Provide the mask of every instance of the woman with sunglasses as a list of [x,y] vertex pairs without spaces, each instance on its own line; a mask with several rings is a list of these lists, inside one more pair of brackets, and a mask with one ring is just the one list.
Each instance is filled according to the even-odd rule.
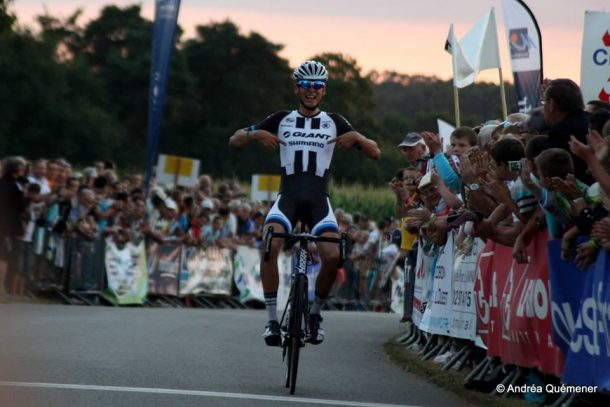
[[[342,149],[356,148],[369,158],[376,160],[380,158],[380,150],[375,142],[356,131],[344,117],[338,114],[323,112],[319,107],[327,89],[328,72],[324,65],[316,61],[306,61],[293,71],[293,88],[298,100],[298,109],[290,111],[278,111],[259,123],[236,131],[229,141],[229,145],[236,148],[244,147],[253,140],[272,150],[279,150],[282,173],[280,192],[276,201],[265,219],[265,234],[269,226],[273,226],[274,232],[291,233],[298,220],[302,220],[309,228],[311,234],[338,238],[338,226],[328,198],[329,169],[335,145]],[[318,243],[318,250],[323,264],[316,282],[314,302],[310,311],[308,343],[319,344],[324,340],[324,332],[320,326],[320,310],[336,278],[339,255],[338,245],[331,243]],[[280,346],[280,328],[277,316],[278,267],[277,258],[283,243],[282,239],[273,239],[269,261],[264,262],[262,255],[260,268],[268,320],[263,337],[268,346]]]

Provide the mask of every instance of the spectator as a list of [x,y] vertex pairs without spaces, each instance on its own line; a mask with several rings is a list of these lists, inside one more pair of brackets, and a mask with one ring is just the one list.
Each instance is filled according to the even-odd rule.
[[[586,137],[589,125],[587,114],[584,110],[584,105],[581,91],[578,85],[569,79],[556,79],[549,82],[545,90],[542,102],[544,109],[544,115],[547,122],[550,126],[549,133],[549,140],[551,148],[562,148],[570,153],[568,142],[572,135],[582,143],[586,143]],[[593,182],[593,178],[587,171],[587,167],[584,161],[577,157],[573,156],[574,164],[574,174],[576,178],[589,185]]]
[[[507,246],[513,246],[516,239],[536,209],[536,200],[532,193],[524,186],[520,177],[522,160],[525,155],[524,147],[518,139],[511,137],[507,137],[500,140],[491,148],[491,165],[496,177],[488,176],[485,182],[486,193],[495,195],[501,203],[485,221],[475,225],[482,238],[488,238],[494,241]],[[501,229],[497,226],[502,220],[513,225],[506,229]],[[512,214],[512,219],[508,218]]]
[[51,193],[49,183],[46,177],[47,169],[47,160],[43,159],[38,159],[33,162],[31,169],[31,175],[28,176],[28,180],[32,183],[37,183],[40,187],[40,195],[47,195]]
[[26,165],[25,160],[21,157],[10,157],[5,160],[3,164],[3,173],[0,179],[0,293],[16,293],[16,289],[15,284],[18,284],[19,278],[17,275],[17,261],[15,247],[16,241],[23,233],[22,217],[27,208],[27,203],[21,186],[17,181],[20,177],[24,177]]
[[430,168],[430,153],[422,136],[418,133],[414,132],[410,132],[405,136],[403,140],[398,146],[406,159],[408,165],[416,168],[422,175],[428,172]]

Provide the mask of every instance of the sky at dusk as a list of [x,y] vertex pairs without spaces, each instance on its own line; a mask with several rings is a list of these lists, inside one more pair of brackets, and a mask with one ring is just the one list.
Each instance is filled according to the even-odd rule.
[[[501,0],[461,0],[457,1],[435,0],[311,0],[306,2],[275,0],[181,0],[179,23],[185,32],[182,39],[195,37],[195,26],[229,19],[238,26],[242,34],[257,32],[273,43],[285,45],[280,54],[294,66],[314,55],[324,52],[340,52],[355,58],[364,73],[373,70],[391,70],[399,73],[433,75],[446,79],[451,78],[451,58],[443,49],[450,24],[454,23],[457,37],[461,38],[492,6],[496,11],[500,52],[505,80],[513,82],[503,21]],[[526,2],[536,17],[542,33],[544,75],[550,78],[567,77],[580,83],[580,64],[584,17],[585,10],[610,12],[610,2],[606,0],[530,0]],[[57,17],[66,17],[79,8],[83,9],[81,24],[97,16],[104,5],[113,4],[121,6],[141,3],[143,16],[152,20],[154,13],[154,0],[126,0],[103,1],[93,0],[14,0],[11,6],[20,24],[37,29],[34,17],[45,12]],[[477,81],[498,81],[497,69],[480,73]]]

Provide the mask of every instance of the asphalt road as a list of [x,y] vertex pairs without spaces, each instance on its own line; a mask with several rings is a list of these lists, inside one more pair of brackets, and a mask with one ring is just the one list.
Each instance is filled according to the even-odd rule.
[[398,332],[398,317],[390,314],[346,312],[327,312],[323,314],[327,338],[320,346],[308,345],[301,354],[296,394],[291,397],[284,386],[285,368],[279,348],[267,348],[260,337],[265,319],[264,311],[142,308],[118,308],[20,304],[0,304],[0,407],[83,406],[101,407],[112,406],[146,407],[153,406],[382,406],[387,405],[462,406],[467,404],[451,394],[403,371],[388,361],[382,350],[382,344]]

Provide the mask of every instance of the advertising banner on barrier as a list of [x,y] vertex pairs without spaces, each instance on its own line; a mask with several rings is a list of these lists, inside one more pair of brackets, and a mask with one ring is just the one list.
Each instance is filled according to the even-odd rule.
[[200,294],[200,293],[230,296],[232,285],[232,268],[231,253],[229,249],[221,249],[217,247],[200,248],[194,247],[184,247],[183,252],[180,270],[180,295]]
[[565,355],[565,365],[561,381],[568,384],[594,386],[610,390],[610,277],[607,272],[610,268],[610,257],[607,251],[601,250],[595,264],[586,270],[578,270],[573,262],[566,262],[560,259],[560,240],[548,242],[549,264],[551,279],[553,331],[555,340]]
[[417,262],[415,270],[415,275],[412,318],[415,325],[424,330],[428,329],[427,325],[422,325],[422,320],[427,307],[429,306],[432,300],[433,278],[436,259],[439,252],[438,247],[428,241],[423,242],[418,242],[418,253]]
[[446,244],[440,250],[432,269],[432,286],[428,300],[428,304],[423,313],[419,328],[429,333],[443,335],[450,335],[449,325],[451,314],[451,280],[453,264],[453,234],[449,232]]
[[523,367],[536,367],[542,372],[560,376],[563,369],[563,355],[552,339],[551,304],[550,300],[546,248],[546,231],[540,231],[532,240],[527,249],[529,264],[518,264],[512,258],[512,248],[504,246],[488,241],[479,257],[475,287],[477,311],[477,331],[487,347],[489,355],[500,357],[504,363],[514,364]]
[[[240,292],[240,301],[243,303],[250,301],[257,301],[264,302],[264,298],[260,273],[260,251],[255,248],[239,245],[234,258],[234,280],[237,287]],[[292,268],[292,258],[284,252],[280,252],[278,256],[278,266],[279,282],[277,302],[277,309],[280,316],[287,302],[290,293],[290,289]]]
[[392,273],[391,277],[392,281],[392,287],[390,309],[395,313],[399,315],[403,315],[404,309],[405,293],[405,272],[402,267],[396,266]]
[[476,318],[475,294],[474,289],[478,254],[482,251],[485,244],[481,239],[476,238],[472,241],[472,245],[462,251],[456,251],[455,254],[451,279],[451,302],[450,336],[465,339],[474,340],[476,336]]
[[148,248],[148,262],[147,266],[149,271],[148,290],[149,294],[164,295],[172,295],[177,296],[179,292],[179,284],[180,262],[182,249],[182,245],[172,244],[166,244],[160,245],[156,243],[151,243]]
[[147,291],[147,283],[148,279],[146,265],[146,252],[144,242],[141,242],[138,246],[128,243],[120,249],[111,239],[107,239],[105,247],[105,261],[107,281],[107,289],[103,292],[104,297],[116,304],[120,305],[135,304],[143,304],[145,300]]
[[[476,312],[474,296],[474,285],[478,253],[483,249],[484,244],[480,239],[476,239],[468,245],[460,245],[461,252],[455,249],[453,235],[450,234],[445,246],[438,251],[429,250],[428,253],[418,253],[418,264],[416,272],[413,319],[420,329],[432,334],[447,335],[453,337],[474,340],[476,335]],[[439,254],[435,257],[431,257],[435,253]]]
[[234,257],[234,281],[240,293],[240,302],[245,303],[251,301],[257,301],[264,302],[264,298],[261,281],[260,272],[260,259],[258,250],[247,246],[239,245]]

